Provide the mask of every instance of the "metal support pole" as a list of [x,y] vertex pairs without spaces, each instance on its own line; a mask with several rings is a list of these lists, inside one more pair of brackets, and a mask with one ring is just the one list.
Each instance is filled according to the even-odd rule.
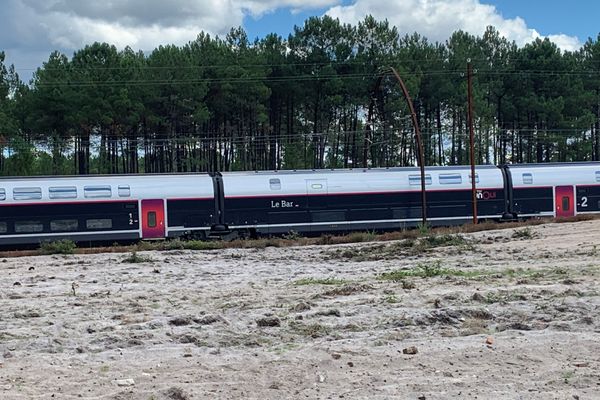
[[420,167],[422,200],[422,223],[425,227],[427,223],[427,212],[425,170],[424,152],[421,134],[415,110],[411,99],[407,89],[403,81],[397,71],[393,67],[389,67],[398,81],[402,90],[409,107],[415,132],[415,138],[417,146],[418,156],[418,163]]
[[471,61],[469,58],[467,61],[468,103],[468,118],[470,141],[470,154],[471,172],[472,194],[472,198],[473,224],[477,224],[478,221],[477,216],[477,206],[476,185],[475,164],[474,141],[473,116],[472,82],[472,70]]

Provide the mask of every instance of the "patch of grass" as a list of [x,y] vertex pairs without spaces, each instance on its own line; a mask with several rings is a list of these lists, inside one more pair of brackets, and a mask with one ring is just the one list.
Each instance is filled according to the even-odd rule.
[[483,274],[481,271],[473,271],[468,272],[460,270],[442,267],[440,260],[429,263],[419,263],[416,267],[409,269],[399,269],[392,271],[383,273],[378,276],[378,280],[384,280],[398,282],[402,281],[407,278],[414,277],[429,278],[439,276],[451,276],[472,277]]
[[293,282],[294,286],[317,285],[342,285],[348,283],[348,281],[342,279],[330,278],[314,278],[303,278]]
[[384,302],[391,304],[394,304],[399,303],[399,299],[394,295],[389,295],[384,298]]
[[309,324],[305,324],[295,321],[290,322],[290,326],[296,333],[301,335],[306,336],[313,338],[317,338],[329,335],[331,332],[331,328],[327,326],[317,323]]
[[41,244],[40,249],[43,254],[74,254],[77,247],[73,241],[64,239],[66,240],[52,241],[48,242],[44,242]]
[[522,229],[515,230],[512,235],[512,238],[519,239],[530,239],[534,237],[533,232],[530,227],[526,227]]
[[421,241],[427,248],[441,247],[452,246],[458,246],[467,244],[467,240],[463,236],[455,234],[443,234],[439,235],[432,235],[424,237]]
[[132,251],[130,255],[122,260],[121,262],[124,263],[138,263],[151,262],[154,260],[153,259],[147,256],[138,255],[137,251]]

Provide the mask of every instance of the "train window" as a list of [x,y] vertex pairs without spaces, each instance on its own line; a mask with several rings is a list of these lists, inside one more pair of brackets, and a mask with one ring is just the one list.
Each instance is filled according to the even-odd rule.
[[155,211],[151,211],[147,213],[148,227],[153,228],[157,226],[156,212]]
[[595,172],[596,182],[600,182],[600,171],[597,171]]
[[38,200],[42,198],[42,192],[40,187],[23,187],[19,188],[13,188],[13,200]]
[[78,230],[78,220],[74,219],[69,219],[71,220],[52,220],[50,223],[50,227],[51,231],[74,231]]
[[522,177],[523,184],[533,184],[533,174],[531,173],[524,173],[523,172]]
[[[476,172],[475,177],[475,183],[479,183],[479,176]],[[472,176],[473,175],[469,174],[469,183],[472,183]]]
[[568,196],[564,196],[563,198],[562,196],[562,210],[565,211],[569,211],[570,209],[570,201]]
[[439,183],[442,184],[461,184],[462,182],[462,178],[460,174],[440,174],[439,177]]
[[15,222],[15,232],[18,233],[32,233],[43,232],[44,228],[43,227],[43,223],[40,221],[19,221]]
[[108,185],[105,186],[104,185],[100,186],[85,186],[84,189],[84,196],[87,198],[102,198],[111,197],[112,193],[111,191],[111,187]]
[[1,188],[0,191],[0,200],[5,200],[6,198],[6,193],[4,188]]
[[6,233],[7,231],[7,223],[5,222],[0,222],[0,233]]
[[272,190],[281,190],[281,183],[280,179],[276,178],[273,178],[269,180],[270,188]]
[[[409,175],[409,184],[412,186],[420,186],[421,184],[421,176],[420,174],[418,175]],[[431,185],[432,183],[432,179],[430,174],[426,174],[425,177],[425,184],[427,185]]]
[[89,219],[87,220],[86,221],[86,228],[89,229],[108,229],[112,228],[112,219]]
[[118,193],[119,197],[130,197],[130,186],[128,185],[119,185],[118,188]]
[[49,187],[49,199],[60,199],[77,198],[77,190],[75,186],[65,186],[61,187]]

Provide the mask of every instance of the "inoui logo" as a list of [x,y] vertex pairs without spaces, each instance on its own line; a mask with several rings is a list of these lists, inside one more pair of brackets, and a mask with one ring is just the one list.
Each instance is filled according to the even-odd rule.
[[477,199],[487,200],[496,198],[496,192],[484,191],[478,190],[476,193],[476,194]]

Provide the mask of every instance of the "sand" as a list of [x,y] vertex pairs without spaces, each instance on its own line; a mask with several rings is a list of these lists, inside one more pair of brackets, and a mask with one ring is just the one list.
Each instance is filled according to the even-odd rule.
[[600,220],[463,234],[425,242],[400,241],[301,247],[196,251],[141,252],[142,262],[123,263],[130,253],[40,256],[0,259],[0,399],[307,399],[600,399],[600,262]]

